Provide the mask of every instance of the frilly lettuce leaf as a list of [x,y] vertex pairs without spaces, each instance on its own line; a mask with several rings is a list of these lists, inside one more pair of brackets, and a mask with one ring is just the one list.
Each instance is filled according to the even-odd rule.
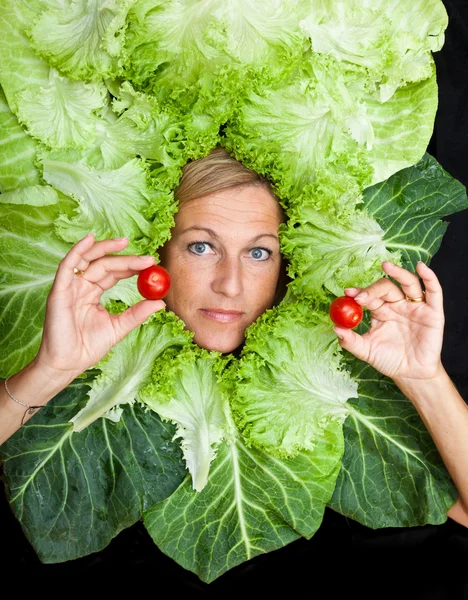
[[398,264],[400,260],[398,252],[391,253],[386,247],[384,239],[385,233],[376,220],[363,209],[359,208],[341,218],[331,210],[319,210],[310,202],[302,202],[300,206],[296,206],[290,211],[288,223],[280,226],[282,251],[289,259],[289,274],[293,279],[289,286],[298,297],[314,302],[320,299],[324,301],[330,292],[336,296],[342,295],[345,287],[365,287],[383,275],[381,265],[384,260],[390,260]]
[[209,352],[196,346],[188,346],[175,356],[163,355],[155,364],[153,374],[153,382],[140,391],[139,400],[156,412],[164,420],[172,421],[177,427],[174,439],[180,438],[180,443],[186,465],[192,477],[192,488],[199,492],[207,485],[210,464],[214,459],[220,442],[227,437],[233,436],[229,433],[233,428],[229,415],[229,405],[228,398],[222,389],[218,380],[225,361],[218,352]]
[[311,46],[314,51],[332,56],[337,60],[365,67],[378,88],[379,100],[384,104],[400,86],[432,77],[432,60],[431,53],[440,49],[443,43],[445,30],[448,24],[448,16],[443,3],[437,0],[417,0],[408,5],[401,3],[389,3],[384,0],[357,2],[326,0],[316,0],[314,4],[314,8],[300,24],[303,30],[310,38]]
[[[89,399],[85,407],[80,410],[70,421],[73,425],[73,431],[81,431],[113,409],[126,404],[133,404],[138,397],[139,392],[151,379],[153,364],[157,357],[170,347],[180,348],[191,341],[192,334],[183,329],[183,323],[171,312],[157,312],[149,317],[145,322],[127,335],[118,345],[114,346],[96,366],[102,371],[93,382],[88,394]],[[111,420],[115,420],[113,416],[111,412]]]
[[[198,89],[203,93],[211,88],[212,100],[220,100],[217,92],[227,100],[226,91],[234,92],[233,85],[241,91],[244,86],[239,84],[241,71],[258,75],[267,72],[269,78],[279,77],[302,53],[305,37],[299,27],[300,18],[307,14],[308,2],[295,0],[262,0],[253,4],[246,0],[233,3],[229,0],[218,1],[204,0],[194,3],[186,0],[163,2],[159,0],[145,0],[134,5],[129,14],[129,26],[126,35],[125,53],[127,58],[126,73],[130,68],[130,78],[139,84],[153,80],[154,94],[169,97],[176,97],[187,106],[197,97],[192,94]],[[220,78],[223,86],[218,85]]]
[[302,450],[313,450],[331,421],[341,426],[349,412],[346,403],[349,398],[357,397],[357,386],[343,366],[340,349],[328,315],[312,310],[302,303],[272,308],[248,329],[242,355],[226,382],[227,388],[231,387],[230,403],[234,419],[247,445],[263,449],[273,455],[286,457],[295,455]]
[[99,79],[103,76],[114,74],[118,66],[115,59],[103,48],[102,43],[105,35],[108,46],[112,46],[112,37],[119,36],[121,30],[124,26],[128,10],[135,0],[65,0],[65,2],[49,2],[27,32],[38,55],[43,57],[60,71],[73,79]]
[[[100,303],[107,308],[111,303],[112,300],[117,300],[122,302],[127,306],[131,306],[144,299],[144,297],[138,292],[137,283],[138,275],[135,276],[119,280],[116,284],[103,293]],[[127,307],[123,307],[124,310]]]
[[72,81],[59,75],[55,69],[50,69],[48,84],[33,88],[29,87],[18,95],[17,100],[18,105],[17,114],[19,119],[26,127],[30,134],[52,148],[81,147],[91,146],[95,140],[97,118],[95,112],[103,107],[108,99],[107,89],[102,82],[87,83]]
[[158,224],[160,230],[165,230],[165,237],[158,239],[151,221],[155,204],[160,197],[159,193],[151,188],[148,170],[143,161],[135,158],[118,169],[103,171],[92,169],[81,163],[70,163],[51,159],[45,155],[41,161],[43,168],[43,177],[50,185],[76,200],[79,204],[76,216],[70,219],[67,215],[60,215],[56,221],[56,231],[65,241],[76,242],[92,230],[97,239],[121,237],[129,237],[130,242],[125,250],[126,253],[139,253],[147,248],[159,246],[168,236],[173,222],[173,202],[168,196],[166,211],[161,213]]
[[250,90],[245,101],[239,104],[225,131],[227,149],[254,170],[263,174],[274,183],[277,194],[284,200],[304,194],[308,188],[312,188],[321,170],[328,170],[331,178],[344,174],[354,179],[361,190],[370,185],[388,177],[400,169],[414,164],[423,156],[432,133],[432,127],[438,100],[432,61],[426,80],[399,89],[386,103],[380,101],[367,69],[318,54],[310,53],[305,56],[300,68],[277,84]]
[[17,94],[26,89],[34,89],[48,84],[50,67],[48,63],[36,55],[25,32],[31,23],[38,15],[42,7],[41,3],[36,0],[20,3],[15,0],[2,0],[0,14],[0,29],[3,33],[0,37],[0,83],[3,89],[9,105],[14,113],[17,108]]

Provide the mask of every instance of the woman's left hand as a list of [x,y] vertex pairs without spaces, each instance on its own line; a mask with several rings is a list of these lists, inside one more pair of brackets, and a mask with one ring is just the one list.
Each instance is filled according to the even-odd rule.
[[[393,379],[397,385],[413,380],[430,379],[437,376],[444,371],[441,360],[444,320],[442,288],[434,272],[422,262],[417,263],[415,274],[390,262],[383,262],[382,267],[384,272],[400,284],[400,287],[387,278],[383,278],[365,288],[349,288],[344,291],[346,295],[352,297],[364,308],[369,309],[371,316],[371,326],[365,334],[361,335],[350,329],[334,327],[341,346],[385,375]],[[413,302],[405,298],[424,298],[421,280],[424,284],[426,296],[425,301]]]

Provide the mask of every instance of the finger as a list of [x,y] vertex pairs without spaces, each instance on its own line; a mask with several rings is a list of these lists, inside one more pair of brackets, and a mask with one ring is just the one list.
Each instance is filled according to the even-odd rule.
[[85,272],[83,276],[86,280],[92,283],[99,283],[110,274],[117,271],[122,271],[133,270],[134,274],[154,264],[155,264],[155,257],[151,256],[138,256],[134,255],[116,256],[108,256],[108,255],[91,262]]
[[443,291],[435,272],[422,262],[421,261],[416,264],[416,269],[424,284],[426,292],[426,303],[439,312],[443,313]]
[[85,271],[88,267],[90,262],[104,256],[109,253],[119,252],[127,246],[129,239],[124,237],[124,238],[107,239],[99,241],[95,241],[94,245],[82,254],[82,259],[77,267],[81,270]]
[[369,345],[366,339],[352,330],[335,326],[333,329],[337,335],[339,344],[343,349],[347,350],[357,357],[357,358],[367,362],[369,355]]
[[411,298],[419,298],[423,296],[423,291],[420,279],[417,274],[411,272],[395,264],[386,261],[382,263],[382,267],[385,272],[399,283],[404,294]]
[[97,289],[97,294],[96,298],[98,301],[101,297],[103,292],[106,291],[116,285],[119,281],[123,279],[128,278],[135,276],[137,272],[133,269],[127,269],[129,270],[117,271],[113,271],[96,283]]
[[394,303],[404,299],[404,294],[399,286],[398,286],[387,278],[382,278],[367,287],[360,290],[358,294],[354,296],[355,301],[362,306],[367,308],[372,311],[375,311],[382,307],[385,303]]
[[94,236],[91,232],[74,245],[60,262],[54,279],[53,289],[56,291],[62,291],[67,290],[72,283],[75,276],[74,267],[78,268],[83,255],[94,243]]
[[362,290],[361,288],[345,288],[344,290],[344,294],[349,297],[355,298]]
[[118,315],[110,315],[114,322],[114,326],[120,341],[129,333],[134,329],[146,321],[150,315],[166,307],[165,302],[161,300],[142,300]]

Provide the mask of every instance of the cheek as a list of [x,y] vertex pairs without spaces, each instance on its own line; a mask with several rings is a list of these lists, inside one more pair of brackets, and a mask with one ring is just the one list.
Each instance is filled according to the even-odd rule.
[[252,304],[262,312],[272,306],[275,297],[279,274],[279,266],[275,265],[272,268],[262,273],[258,273],[249,279],[249,295],[252,301]]
[[171,275],[171,287],[169,292],[164,300],[168,309],[173,311],[181,318],[187,317],[191,307],[196,306],[196,302],[205,287],[205,283],[203,273],[193,268],[193,265],[186,261],[175,258],[173,260],[169,260],[166,267]]

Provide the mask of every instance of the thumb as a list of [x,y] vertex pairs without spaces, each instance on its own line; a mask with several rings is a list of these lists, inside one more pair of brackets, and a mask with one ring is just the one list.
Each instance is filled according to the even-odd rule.
[[166,304],[161,300],[142,300],[118,315],[112,315],[115,320],[115,325],[121,340],[134,329],[146,321],[150,315],[165,308]]
[[352,330],[335,326],[333,328],[338,338],[338,342],[341,347],[351,353],[359,359],[368,362],[369,352],[369,342],[363,337]]

